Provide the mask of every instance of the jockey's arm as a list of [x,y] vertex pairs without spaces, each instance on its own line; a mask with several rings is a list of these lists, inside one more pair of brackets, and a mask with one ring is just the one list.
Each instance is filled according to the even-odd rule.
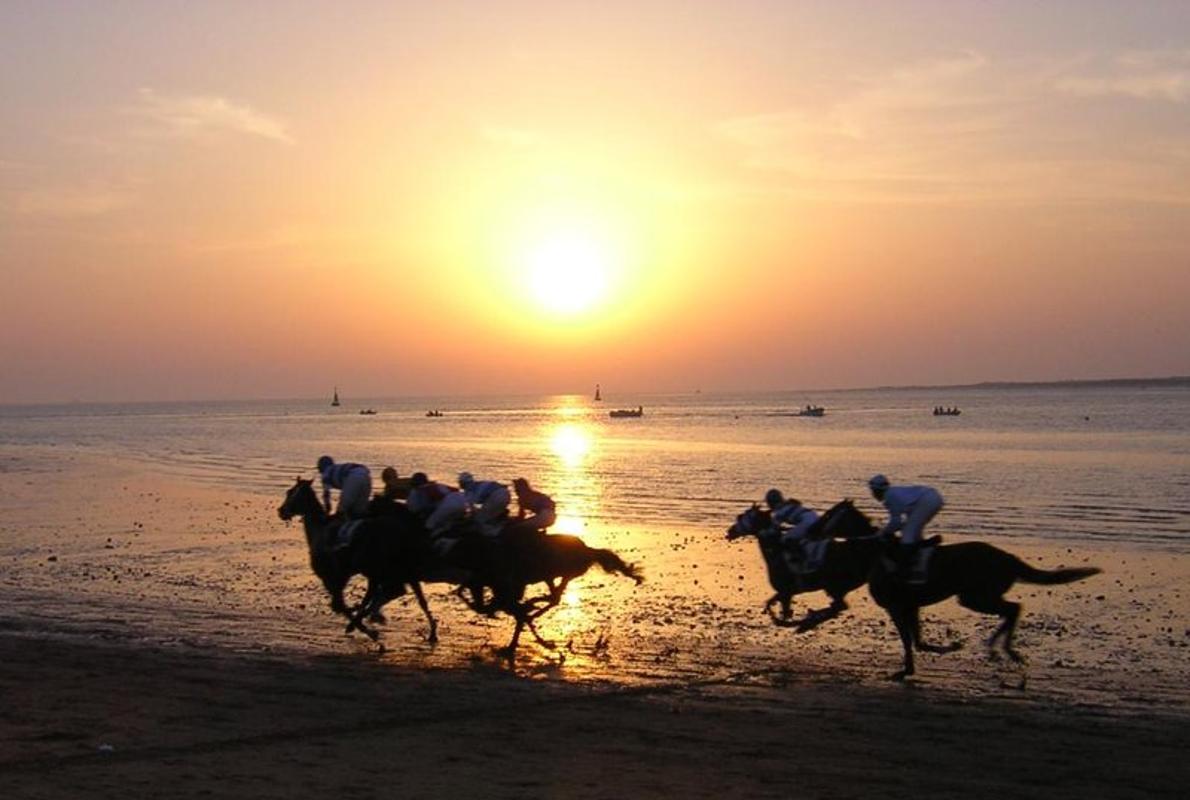
[[904,521],[903,515],[894,513],[890,517],[889,521],[879,532],[876,536],[883,537],[889,537],[898,531],[903,527]]

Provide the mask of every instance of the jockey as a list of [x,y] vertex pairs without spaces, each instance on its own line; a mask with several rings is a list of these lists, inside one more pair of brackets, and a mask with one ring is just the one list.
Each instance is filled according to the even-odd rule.
[[328,455],[323,455],[318,459],[317,468],[322,480],[324,505],[329,512],[331,505],[331,488],[340,490],[338,505],[336,513],[348,519],[366,516],[372,489],[370,470],[364,465],[348,462],[338,464]]
[[[883,504],[890,514],[889,522],[879,531],[879,536],[890,537],[899,530],[901,534],[900,543],[902,566],[908,563],[908,558],[917,548],[921,540],[924,528],[945,505],[941,495],[935,488],[919,485],[891,486],[889,481],[883,474],[878,474],[869,479],[869,487],[874,497]],[[908,577],[910,582],[921,582],[925,576],[916,572]]]
[[786,499],[778,489],[774,488],[765,493],[765,501],[772,513],[772,527],[781,533],[781,544],[787,550],[800,555],[802,544],[809,530],[819,519],[818,513],[802,505],[800,501],[792,498]]
[[[518,503],[518,518],[532,524],[536,529],[544,530],[551,526],[556,520],[556,510],[555,503],[551,497],[530,487],[528,481],[523,478],[515,478],[513,483]],[[526,512],[531,514],[526,521]]]
[[447,531],[466,516],[467,504],[463,493],[454,488],[441,483],[430,481],[424,472],[416,472],[410,478],[411,488],[406,502],[408,509],[424,519],[425,526],[432,536],[438,536]]
[[499,534],[508,516],[508,505],[511,498],[507,487],[495,481],[478,481],[468,472],[461,472],[458,477],[458,482],[471,509],[472,517],[486,535],[495,536]]
[[381,476],[384,488],[380,495],[389,500],[400,500],[401,488],[398,474],[395,468],[391,466],[386,466],[382,472]]

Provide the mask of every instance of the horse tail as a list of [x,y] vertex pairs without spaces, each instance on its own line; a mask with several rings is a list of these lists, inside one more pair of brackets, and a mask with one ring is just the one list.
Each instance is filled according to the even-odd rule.
[[1017,578],[1025,582],[1036,584],[1063,584],[1081,580],[1102,572],[1100,568],[1094,567],[1067,568],[1052,570],[1043,570],[1032,567],[1018,560]]
[[607,573],[619,573],[633,579],[638,585],[644,580],[640,571],[635,565],[624,562],[618,555],[609,550],[591,548],[591,553],[594,560]]

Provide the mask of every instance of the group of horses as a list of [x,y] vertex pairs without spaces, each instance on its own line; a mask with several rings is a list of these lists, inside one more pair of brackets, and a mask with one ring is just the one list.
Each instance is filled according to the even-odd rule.
[[[523,630],[527,627],[539,644],[551,650],[556,646],[538,634],[534,621],[560,602],[569,583],[597,564],[606,572],[621,574],[641,583],[640,571],[610,550],[588,547],[579,537],[528,530],[523,526],[512,526],[497,540],[464,528],[459,535],[433,539],[420,518],[400,503],[376,499],[368,516],[348,522],[330,516],[319,500],[311,480],[298,478],[277,511],[282,519],[302,518],[312,569],[331,597],[331,609],[348,618],[346,632],[359,630],[375,641],[380,635],[368,622],[383,619],[379,611],[388,602],[412,590],[429,624],[429,642],[437,641],[437,625],[420,584],[442,582],[458,586],[457,593],[475,612],[491,616],[501,611],[515,619],[514,636],[503,652],[512,662]],[[344,591],[354,576],[366,578],[366,591],[358,604],[348,607]],[[529,586],[544,584],[545,594],[526,598]]]
[[[434,540],[417,516],[400,503],[375,503],[371,515],[352,522],[349,542],[340,538],[343,521],[329,516],[309,480],[298,478],[277,511],[282,519],[302,518],[312,568],[331,597],[331,609],[347,618],[347,633],[358,630],[377,641],[378,633],[368,622],[381,619],[380,610],[387,602],[412,590],[429,624],[429,641],[437,641],[437,626],[420,584],[439,582],[455,585],[458,596],[475,612],[489,616],[502,612],[516,620],[512,639],[502,652],[512,662],[524,628],[547,650],[556,647],[538,633],[534,622],[560,602],[569,582],[598,564],[604,571],[642,581],[640,570],[609,550],[589,547],[578,537],[509,526],[497,540],[477,533]],[[845,611],[847,594],[867,583],[874,601],[889,613],[904,648],[904,668],[890,676],[897,681],[915,673],[914,651],[949,653],[962,646],[957,641],[939,645],[924,641],[920,629],[920,609],[951,597],[970,610],[999,616],[1002,621],[987,643],[989,654],[995,658],[997,642],[1012,661],[1023,660],[1012,644],[1021,606],[1003,597],[1016,581],[1038,584],[1065,584],[1101,572],[1093,567],[1037,570],[1009,552],[979,541],[934,546],[924,582],[906,582],[892,554],[896,544],[878,536],[876,526],[848,499],[829,509],[809,532],[812,537],[828,540],[820,563],[811,571],[796,570],[790,563],[768,511],[754,504],[740,515],[726,533],[729,541],[750,535],[757,538],[774,592],[764,606],[774,624],[806,631]],[[795,620],[792,607],[794,594],[820,590],[831,599],[830,605]],[[366,589],[359,603],[348,607],[344,592],[354,576],[366,578]],[[528,588],[541,583],[545,593],[527,598]]]
[[[1063,584],[1081,580],[1102,571],[1092,566],[1043,570],[1032,567],[1013,554],[981,541],[950,544],[928,543],[932,547],[924,580],[917,582],[906,581],[895,554],[898,543],[878,536],[878,528],[847,498],[829,509],[808,532],[809,537],[828,539],[821,565],[809,572],[794,570],[786,556],[779,532],[772,526],[771,513],[755,505],[740,514],[726,533],[729,540],[756,535],[774,593],[764,606],[775,624],[806,631],[847,610],[846,595],[867,583],[873,599],[890,615],[905,650],[903,668],[889,677],[899,681],[915,673],[914,652],[950,653],[962,647],[956,640],[940,646],[923,641],[920,628],[920,609],[955,596],[960,605],[977,612],[1000,616],[1001,622],[987,642],[989,656],[996,658],[996,642],[1015,663],[1023,660],[1012,644],[1021,605],[1003,598],[1016,581],[1037,584]],[[796,593],[822,590],[832,601],[827,608],[809,611],[800,621],[792,616],[792,599]],[[780,604],[780,616],[773,608]]]

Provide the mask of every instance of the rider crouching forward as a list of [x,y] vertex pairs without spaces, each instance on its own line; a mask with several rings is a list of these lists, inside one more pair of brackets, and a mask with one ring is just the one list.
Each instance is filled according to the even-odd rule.
[[364,465],[348,462],[338,464],[328,455],[323,455],[318,459],[317,468],[322,480],[324,505],[329,513],[331,506],[331,488],[340,490],[338,505],[336,513],[348,519],[366,516],[372,491],[372,481],[369,469]]
[[518,519],[523,520],[526,527],[530,525],[535,529],[544,530],[553,525],[556,520],[556,508],[554,500],[544,493],[531,488],[527,480],[522,477],[512,481],[517,496],[518,506]]
[[461,472],[458,477],[459,485],[462,489],[471,508],[472,519],[476,522],[484,534],[490,536],[499,536],[508,517],[508,507],[511,497],[507,487],[495,481],[476,481],[469,472]]
[[774,488],[765,493],[765,501],[772,513],[772,526],[781,533],[781,543],[784,550],[801,561],[803,553],[801,546],[809,530],[819,518],[817,513],[801,504],[798,500],[792,498],[786,499],[778,489]]
[[406,503],[409,510],[423,519],[425,527],[433,537],[438,537],[463,520],[467,511],[467,502],[463,493],[453,487],[437,482],[430,481],[424,472],[415,472],[410,479],[410,489]]
[[[882,473],[872,477],[868,483],[873,496],[889,511],[890,519],[877,535],[889,538],[900,529],[901,534],[900,543],[901,561],[904,565],[916,550],[922,538],[924,528],[945,505],[940,493],[932,487],[919,485],[891,486],[889,480]],[[920,580],[922,576],[914,575],[910,580]]]

